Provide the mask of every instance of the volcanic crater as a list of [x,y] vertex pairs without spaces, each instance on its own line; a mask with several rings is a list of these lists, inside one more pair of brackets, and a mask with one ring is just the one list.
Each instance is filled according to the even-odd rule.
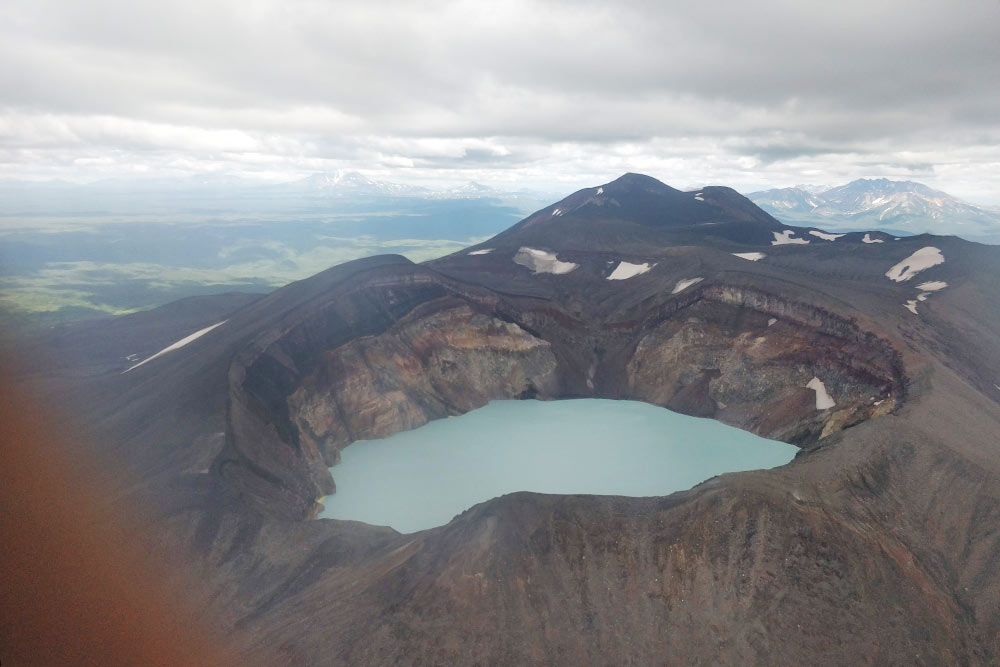
[[[574,194],[478,246],[420,265],[394,255],[345,263],[250,302],[223,296],[187,317],[139,314],[127,326],[161,326],[164,344],[221,321],[225,322],[181,348],[123,374],[122,360],[106,358],[106,371],[61,380],[93,416],[102,453],[128,462],[137,480],[118,500],[150,507],[150,523],[166,550],[197,571],[209,618],[225,626],[248,659],[294,664],[988,664],[1000,657],[1000,392],[1000,252],[952,237],[916,236],[879,244],[864,243],[861,232],[827,238],[782,224],[727,187],[681,192],[644,175],[630,174]],[[478,504],[440,527],[404,536],[386,527],[315,518],[320,497],[336,491],[329,469],[350,442],[395,433],[499,399],[629,398],[717,420],[803,448],[793,462],[776,469],[727,474],[663,498],[515,493]],[[916,280],[887,278],[890,269],[928,247],[944,261],[920,269]],[[946,285],[909,308],[924,280]],[[528,247],[544,262],[519,263]],[[809,243],[772,244],[790,234]]]

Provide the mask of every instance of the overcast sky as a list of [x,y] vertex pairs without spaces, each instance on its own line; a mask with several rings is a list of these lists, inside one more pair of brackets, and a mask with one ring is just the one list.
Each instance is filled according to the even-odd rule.
[[0,11],[0,178],[64,178],[81,181],[124,175],[226,174],[280,180],[346,167],[400,183],[437,184],[476,181],[566,189],[605,182],[625,171],[643,171],[678,187],[725,183],[743,191],[798,184],[839,184],[853,178],[883,176],[920,181],[974,201],[1000,204],[1000,0],[840,0],[836,2],[716,0],[689,2],[418,2],[271,0],[3,0]]

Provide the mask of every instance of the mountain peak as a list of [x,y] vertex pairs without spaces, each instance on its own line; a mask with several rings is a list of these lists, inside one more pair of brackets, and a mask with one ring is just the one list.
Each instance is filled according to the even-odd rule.
[[631,191],[639,189],[651,192],[670,193],[679,193],[680,191],[673,188],[653,177],[646,175],[637,173],[629,172],[602,186],[606,191]]
[[288,187],[324,194],[343,195],[405,196],[427,192],[423,188],[385,181],[381,181],[356,171],[346,170],[334,170],[336,171],[316,173],[294,182],[285,184]]
[[753,236],[770,239],[770,231],[780,228],[780,223],[748,199],[729,187],[709,186],[690,192],[679,191],[650,176],[636,173],[627,173],[603,185],[582,189],[555,203],[536,212],[495,238],[524,246],[562,248],[569,242],[579,248],[583,247],[608,249],[620,247],[626,237],[635,243],[659,244],[701,237],[709,233],[742,238]]
[[299,182],[319,187],[344,186],[352,187],[377,185],[378,182],[356,171],[342,170],[337,170],[330,172],[324,172],[313,174],[303,179]]
[[446,192],[453,194],[467,196],[477,196],[481,195],[494,194],[499,193],[496,189],[475,181],[468,181],[467,183],[450,189]]
[[779,189],[751,193],[750,198],[771,213],[779,216],[790,224],[811,225],[842,231],[865,230],[880,230],[907,233],[957,234],[965,238],[995,242],[1000,233],[1000,218],[994,212],[980,208],[918,182],[893,180],[886,178],[863,178],[817,193],[807,193],[801,190]]
[[853,181],[845,185],[829,189],[822,193],[823,197],[834,198],[846,194],[851,196],[864,193],[879,194],[889,194],[909,192],[932,197],[950,197],[945,193],[935,190],[921,183],[910,181],[898,181],[885,178],[868,179],[862,178]]

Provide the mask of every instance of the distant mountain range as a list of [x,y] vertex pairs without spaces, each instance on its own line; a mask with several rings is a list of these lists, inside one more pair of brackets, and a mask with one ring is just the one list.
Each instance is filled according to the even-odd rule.
[[449,188],[436,189],[382,180],[354,171],[339,170],[314,174],[297,180],[281,183],[262,183],[237,177],[221,175],[203,175],[175,178],[107,179],[86,184],[77,184],[59,180],[45,181],[0,180],[1,228],[5,219],[52,215],[77,217],[97,213],[107,216],[195,216],[210,217],[216,214],[255,216],[311,212],[318,213],[342,211],[359,207],[384,206],[391,202],[393,207],[409,208],[449,201],[490,200],[494,205],[510,207],[522,216],[565,194],[518,189],[504,190],[473,182]]
[[472,181],[443,190],[376,179],[356,171],[338,170],[332,172],[321,172],[296,180],[279,183],[262,183],[233,176],[207,175],[172,178],[106,179],[85,184],[77,184],[61,180],[37,181],[0,180],[0,195],[9,202],[20,197],[30,197],[56,192],[77,197],[131,194],[149,194],[203,196],[245,195],[264,197],[279,195],[299,195],[353,198],[360,197],[409,197],[441,199],[528,197],[548,201],[555,195],[549,192],[519,189],[503,190]]
[[281,189],[298,189],[327,194],[366,194],[380,196],[419,196],[427,194],[431,191],[426,188],[378,180],[354,171],[338,170],[334,172],[317,173],[300,180],[274,186]]
[[475,199],[488,198],[510,200],[522,199],[531,202],[533,206],[549,200],[553,193],[520,189],[504,190],[495,188],[473,181],[446,189],[436,189],[376,179],[355,171],[338,170],[333,172],[318,173],[296,181],[266,186],[256,186],[262,191],[282,192],[288,194],[303,194],[341,198],[386,198],[458,199]]
[[844,185],[818,191],[800,186],[749,193],[748,197],[762,208],[784,222],[848,231],[877,230],[906,235],[925,233],[960,236],[972,240],[995,243],[1000,242],[1000,211],[970,204],[950,195],[916,182],[881,179],[859,179]]
[[[49,215],[78,216],[82,214],[164,216],[183,214],[187,216],[246,215],[340,211],[358,207],[382,207],[392,200],[395,207],[475,200],[490,201],[526,214],[563,195],[523,189],[500,189],[472,181],[456,187],[437,189],[382,180],[355,171],[339,170],[319,173],[289,182],[265,184],[226,175],[202,175],[179,178],[109,179],[81,185],[60,181],[0,181],[0,198],[4,210],[0,220]],[[784,223],[838,231],[880,231],[899,236],[927,233],[954,235],[979,242],[1000,243],[1000,207],[980,207],[919,183],[884,179],[860,179],[839,187],[799,186],[750,193],[747,198]]]

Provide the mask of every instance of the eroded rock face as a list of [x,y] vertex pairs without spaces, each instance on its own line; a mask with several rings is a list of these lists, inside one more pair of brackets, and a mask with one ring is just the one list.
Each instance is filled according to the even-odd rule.
[[[834,327],[806,324],[785,304],[762,311],[744,299],[720,299],[710,294],[643,335],[626,367],[630,396],[695,416],[712,417],[764,436],[803,445],[865,419],[890,412],[900,397],[899,369],[890,351],[850,334],[849,327],[834,334]],[[837,405],[818,411],[814,390],[807,387],[813,377],[820,379]],[[784,310],[787,318],[771,323],[770,312]]]
[[518,325],[473,310],[464,304],[426,314],[427,309],[417,310],[384,334],[360,339],[325,353],[317,368],[288,399],[290,418],[299,430],[300,441],[321,451],[328,466],[336,462],[339,450],[355,440],[379,438],[422,425],[433,419],[465,413],[493,400],[532,397],[553,397],[557,394],[556,359],[548,343],[528,333]]

